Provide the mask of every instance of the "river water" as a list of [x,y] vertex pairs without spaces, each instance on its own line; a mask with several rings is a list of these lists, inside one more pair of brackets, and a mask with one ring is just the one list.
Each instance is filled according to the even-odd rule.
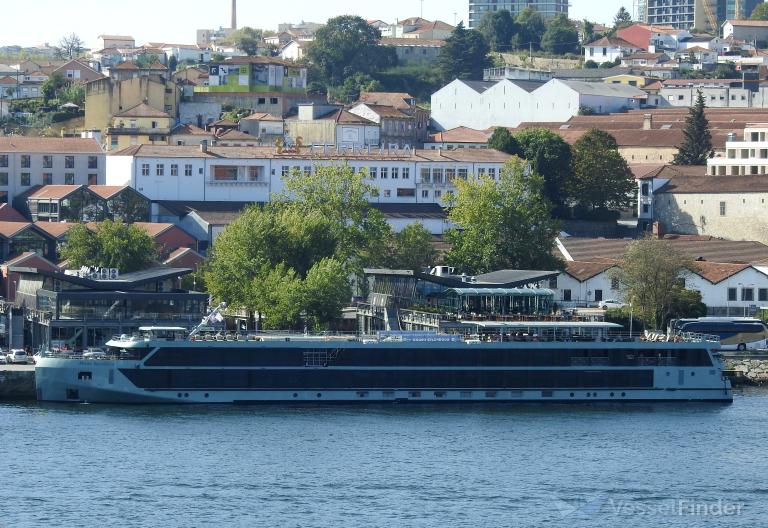
[[768,526],[768,390],[749,390],[739,394],[732,405],[695,404],[522,406],[496,405],[255,406],[150,407],[81,405],[0,404],[0,527],[332,527],[515,527],[526,526],[611,528],[727,526],[731,528]]

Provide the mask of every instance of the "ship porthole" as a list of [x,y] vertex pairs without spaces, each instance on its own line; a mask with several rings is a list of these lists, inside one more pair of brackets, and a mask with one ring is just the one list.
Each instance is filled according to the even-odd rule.
[[178,393],[177,396],[177,397],[181,398],[182,397],[182,393]]
[[611,397],[614,397],[614,393],[612,391],[610,394]]
[[190,397],[189,396],[189,393],[185,393],[184,396],[186,398]]
[[317,398],[321,398],[322,396],[322,394],[321,393],[317,393]]
[[625,397],[626,395],[625,391],[624,393],[623,391],[621,394],[622,397]]
[[298,394],[297,393],[293,393],[293,398],[297,398],[298,396]]
[[574,393],[572,391],[570,394],[570,397],[574,397]]
[[204,395],[205,398],[208,398],[209,396],[208,392],[207,394],[206,392]]

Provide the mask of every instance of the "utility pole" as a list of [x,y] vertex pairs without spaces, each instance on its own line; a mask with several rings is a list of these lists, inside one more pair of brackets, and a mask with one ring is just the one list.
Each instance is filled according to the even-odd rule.
[[420,18],[423,18],[423,12],[424,0],[420,0],[421,4],[420,13]]

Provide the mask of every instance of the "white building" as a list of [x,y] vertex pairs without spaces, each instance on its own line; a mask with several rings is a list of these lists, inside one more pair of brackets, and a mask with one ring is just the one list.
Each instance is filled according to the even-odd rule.
[[638,53],[646,50],[622,39],[614,37],[603,37],[599,39],[584,45],[584,57],[585,61],[590,60],[599,64],[606,62],[614,62],[634,53]]
[[378,202],[396,204],[443,203],[448,194],[454,190],[453,179],[465,179],[475,175],[485,175],[496,178],[510,156],[494,150],[473,150],[443,151],[398,149],[356,149],[329,147],[305,147],[298,153],[279,150],[273,147],[209,147],[203,142],[199,147],[142,145],[126,148],[107,157],[107,185],[129,185],[152,200],[187,201],[211,201],[268,202],[272,195],[283,190],[282,177],[296,170],[310,174],[316,166],[347,164],[355,170],[365,170],[371,182],[379,188]]
[[638,88],[626,85],[554,79],[544,83],[540,82],[504,79],[497,82],[455,80],[433,94],[431,100],[432,121],[435,128],[440,131],[461,127],[483,130],[499,126],[516,127],[523,122],[563,122],[576,115],[582,107],[589,107],[597,113],[607,113],[639,108],[648,95]]
[[0,202],[9,203],[19,194],[29,190],[32,186],[47,185],[103,185],[105,181],[105,153],[95,139],[58,138],[38,138],[18,136],[1,136],[0,141]]
[[707,174],[715,176],[727,176],[768,174],[768,124],[750,124],[744,129],[743,140],[737,140],[735,135],[725,144],[725,156],[717,156],[707,160]]
[[722,35],[724,39],[732,38],[754,43],[756,41],[768,41],[768,21],[760,20],[749,20],[726,20],[722,25]]

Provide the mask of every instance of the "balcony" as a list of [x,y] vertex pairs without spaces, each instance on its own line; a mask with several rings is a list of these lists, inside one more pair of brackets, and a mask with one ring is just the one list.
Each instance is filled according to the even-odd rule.
[[170,135],[171,129],[169,128],[147,128],[141,127],[137,128],[119,127],[107,128],[107,135],[127,135],[131,136],[142,135]]

